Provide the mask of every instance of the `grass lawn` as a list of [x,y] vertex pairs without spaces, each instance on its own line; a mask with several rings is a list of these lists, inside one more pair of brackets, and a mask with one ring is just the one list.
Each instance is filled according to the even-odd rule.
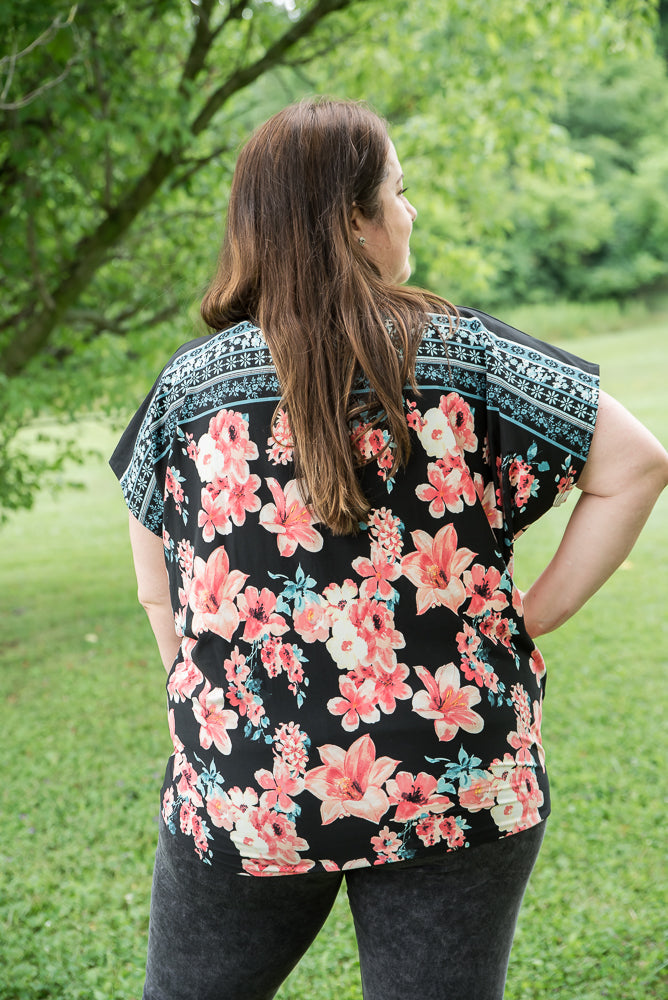
[[[5,553],[0,572],[0,624],[3,640],[0,700],[7,757],[1,788],[0,891],[0,1000],[59,998],[89,1000],[140,1000],[159,789],[170,744],[165,715],[162,669],[148,627],[136,602],[123,502],[112,475],[101,459],[84,469],[85,489],[43,496],[33,510],[14,517],[0,533]],[[665,711],[668,497],[663,497],[628,562],[572,623],[541,641],[549,672],[544,728],[552,781],[553,815],[521,916],[505,1000],[660,1000],[668,995],[666,959]],[[664,440],[668,442],[668,408],[665,391],[668,351],[664,322],[653,321],[635,330],[568,341],[568,348],[602,363],[604,385]],[[280,992],[280,1000],[352,1000],[361,996],[352,925],[343,894],[318,940]],[[567,511],[553,511],[517,544],[519,586],[526,586],[553,549]],[[106,427],[89,424],[82,433],[108,454],[115,436]]]

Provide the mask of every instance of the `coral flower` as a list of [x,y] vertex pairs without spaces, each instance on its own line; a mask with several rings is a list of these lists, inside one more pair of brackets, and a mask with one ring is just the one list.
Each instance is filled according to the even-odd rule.
[[471,570],[463,573],[463,581],[468,595],[471,599],[467,612],[469,616],[478,616],[487,611],[499,611],[508,605],[508,600],[506,596],[499,588],[501,577],[499,570],[494,567],[485,568],[482,564],[474,564]]
[[208,679],[204,688],[201,692],[197,701],[193,701],[193,713],[200,726],[200,743],[204,749],[209,749],[213,743],[220,752],[228,756],[232,748],[228,729],[237,729],[238,717],[234,711],[224,708],[225,701],[223,688],[212,688]]
[[425,531],[420,530],[412,532],[411,536],[416,547],[416,551],[403,557],[401,564],[402,573],[417,587],[416,601],[418,614],[422,614],[432,607],[442,605],[456,612],[466,597],[466,591],[460,577],[477,554],[466,548],[457,548],[457,534],[454,527],[450,524],[438,531],[434,539]]
[[318,748],[323,765],[307,772],[305,776],[306,789],[322,800],[321,812],[323,825],[327,825],[337,819],[348,816],[354,816],[377,823],[389,807],[389,799],[381,786],[394,771],[399,761],[386,757],[375,758],[376,749],[372,739],[367,734],[355,741],[347,751],[330,743]]
[[390,803],[397,806],[394,818],[396,822],[404,822],[416,819],[425,813],[442,813],[453,806],[453,802],[448,796],[436,794],[437,778],[422,771],[416,776],[402,770],[396,775],[396,779],[389,780],[386,786],[389,797]]
[[239,615],[234,599],[245,583],[248,575],[236,570],[229,572],[229,561],[225,548],[221,546],[212,553],[206,563],[199,557],[195,557],[192,583],[189,595],[189,606],[194,613],[192,626],[195,636],[205,631],[212,632],[230,640],[239,623]]
[[245,621],[244,633],[242,637],[244,641],[252,642],[268,634],[276,636],[283,634],[289,627],[285,619],[275,612],[277,597],[267,588],[263,588],[260,593],[255,587],[248,587],[236,598],[241,620]]
[[276,479],[270,476],[266,481],[275,501],[262,507],[259,519],[260,523],[266,530],[277,534],[277,543],[280,554],[284,556],[292,556],[299,544],[312,553],[321,550],[323,543],[323,536],[312,526],[315,522],[309,508],[305,505],[297,480],[291,480],[287,483],[284,491]]
[[439,667],[434,676],[423,666],[416,666],[415,670],[426,689],[415,694],[412,703],[413,711],[425,718],[433,719],[436,733],[440,741],[448,741],[453,739],[460,728],[470,733],[479,733],[483,728],[483,718],[469,707],[481,701],[479,690],[473,686],[460,687],[459,671],[453,663]]

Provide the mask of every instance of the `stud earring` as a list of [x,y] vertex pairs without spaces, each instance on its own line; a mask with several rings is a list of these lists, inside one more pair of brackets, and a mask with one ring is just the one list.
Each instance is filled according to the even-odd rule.
[[366,242],[365,238],[360,236],[358,241],[360,245],[364,245]]

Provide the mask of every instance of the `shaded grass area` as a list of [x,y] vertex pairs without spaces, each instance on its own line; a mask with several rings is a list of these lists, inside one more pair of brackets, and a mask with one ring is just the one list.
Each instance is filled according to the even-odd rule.
[[[138,608],[126,534],[124,506],[111,474],[101,460],[85,467],[85,489],[41,497],[34,510],[14,517],[0,534],[5,553],[0,574],[0,624],[3,640],[0,698],[6,753],[1,793],[0,896],[0,1000],[40,1000],[44,998],[138,1000],[141,990],[159,788],[170,744],[165,717],[162,670],[143,612]],[[546,840],[522,912],[510,971],[506,1000],[599,1000],[659,1000],[667,995],[665,920],[665,674],[667,642],[665,556],[668,537],[668,498],[663,498],[628,563],[575,620],[541,642],[549,677],[544,722],[554,806]],[[668,437],[665,377],[668,348],[663,327],[655,322],[635,330],[568,342],[572,350],[602,362],[605,385],[666,441]],[[322,934],[281,990],[279,1000],[356,1000],[361,996],[353,931],[343,893]],[[567,512],[559,509],[531,529],[517,546],[519,584],[526,585],[552,551]],[[109,452],[113,436],[93,423],[83,429],[86,440]]]

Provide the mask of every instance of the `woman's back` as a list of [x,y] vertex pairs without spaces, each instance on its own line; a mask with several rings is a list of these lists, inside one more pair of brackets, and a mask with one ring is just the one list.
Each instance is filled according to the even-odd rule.
[[[352,442],[366,464],[359,473],[371,510],[358,535],[336,536],[309,511],[294,472],[288,415],[276,406],[281,391],[269,350],[258,328],[247,322],[184,348],[166,369],[115,458],[131,510],[157,531],[163,528],[175,620],[185,639],[167,682],[175,748],[163,789],[163,817],[175,835],[188,837],[200,856],[227,869],[283,873],[403,860],[428,852],[483,842],[537,824],[550,810],[540,733],[543,663],[523,627],[521,601],[511,577],[513,537],[565,493],[582,466],[595,419],[596,368],[495,323],[502,336],[491,333],[470,309],[453,333],[446,317],[435,318],[423,336],[415,364],[420,394],[405,390],[405,416],[413,444],[409,463],[391,475],[393,456],[381,427],[365,429],[363,410],[349,428]],[[122,473],[131,444],[135,455]]]

